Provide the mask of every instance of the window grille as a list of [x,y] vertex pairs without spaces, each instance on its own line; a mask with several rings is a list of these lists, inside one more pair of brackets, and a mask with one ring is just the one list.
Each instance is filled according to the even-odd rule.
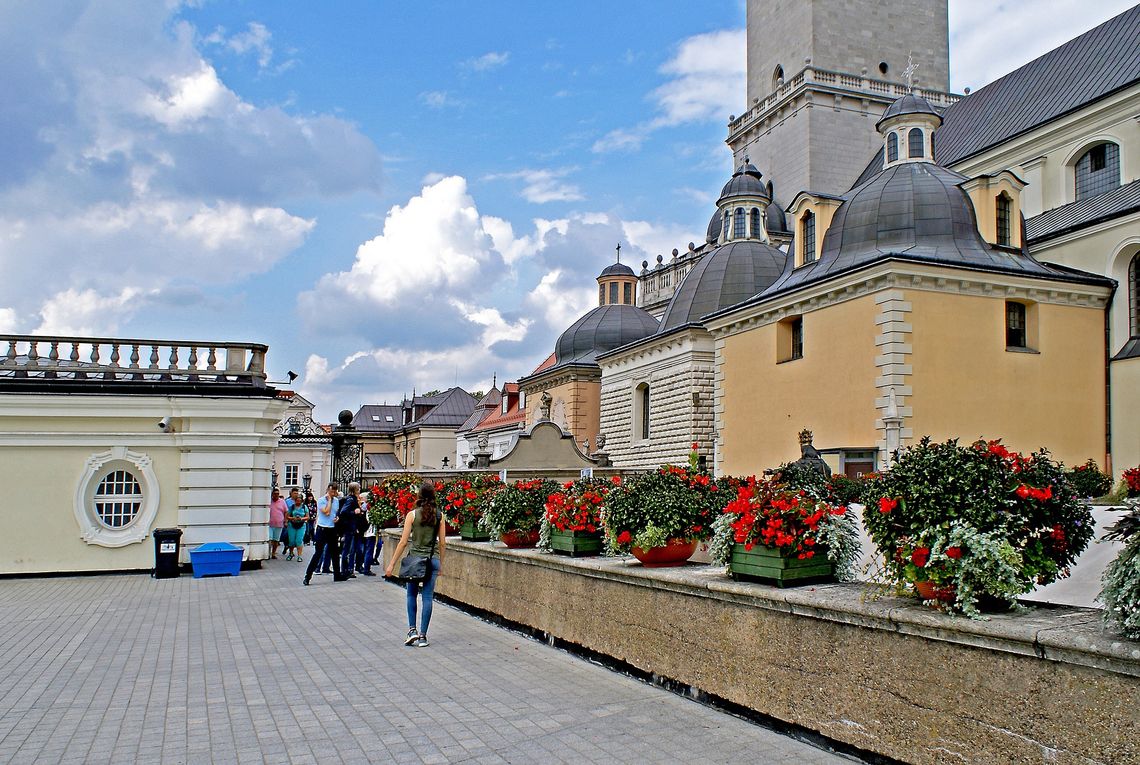
[[887,142],[887,158],[888,162],[895,162],[898,158],[898,137],[896,133],[893,132],[888,135]]
[[115,470],[104,477],[96,489],[94,497],[95,514],[105,526],[114,529],[122,528],[130,524],[138,514],[143,500],[141,489],[134,475],[125,470]]
[[908,134],[908,158],[920,158],[924,156],[924,137],[921,128],[912,128]]
[[810,210],[805,213],[801,219],[802,259],[803,264],[814,262],[816,258],[815,216]]
[[997,244],[1004,246],[1011,246],[1011,198],[1004,192],[996,198],[996,210]]
[[1010,348],[1026,348],[1026,305],[1010,301],[1006,303],[1006,345]]
[[745,212],[741,207],[735,210],[734,219],[734,224],[733,239],[742,239],[746,237],[745,222]]
[[299,486],[300,463],[288,463],[284,465],[284,485],[288,487]]
[[1119,148],[1115,143],[1104,143],[1091,148],[1077,161],[1075,168],[1075,192],[1077,201],[1112,190],[1120,185]]

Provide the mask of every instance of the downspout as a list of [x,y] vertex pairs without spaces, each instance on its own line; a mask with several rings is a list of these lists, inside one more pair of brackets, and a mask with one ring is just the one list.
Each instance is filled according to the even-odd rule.
[[1105,415],[1106,419],[1105,428],[1105,467],[1108,474],[1113,476],[1112,443],[1112,437],[1111,360],[1110,310],[1112,295],[1106,303],[1104,311],[1105,343],[1104,341],[1105,355]]

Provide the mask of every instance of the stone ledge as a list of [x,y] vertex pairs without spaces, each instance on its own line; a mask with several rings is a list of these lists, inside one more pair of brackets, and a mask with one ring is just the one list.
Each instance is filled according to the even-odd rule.
[[947,616],[917,603],[914,599],[886,593],[878,586],[860,583],[831,584],[782,589],[769,585],[732,581],[721,566],[693,564],[675,568],[645,569],[633,558],[573,558],[531,550],[513,550],[497,543],[471,542],[449,537],[448,545],[474,555],[495,558],[506,556],[518,563],[539,566],[577,575],[610,580],[689,595],[714,598],[746,606],[863,627],[901,633],[934,640],[1084,666],[1140,678],[1140,642],[1124,640],[1101,628],[1099,610],[1074,607],[1035,607],[1027,613],[993,613],[984,621]]

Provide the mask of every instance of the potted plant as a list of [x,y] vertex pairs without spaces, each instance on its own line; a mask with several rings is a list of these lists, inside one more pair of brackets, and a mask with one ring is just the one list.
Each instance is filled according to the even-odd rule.
[[[1102,577],[1102,589],[1097,598],[1106,606],[1103,615],[1105,627],[1132,640],[1140,640],[1140,509],[1134,508],[1113,525],[1102,539],[1123,542],[1123,548],[1117,556],[1107,567]],[[1140,470],[1132,469],[1135,474]]]
[[421,476],[414,473],[395,473],[386,477],[369,489],[370,494],[368,515],[370,522],[378,528],[390,528],[399,526],[408,512],[415,507],[419,487],[422,482]]
[[609,491],[605,502],[604,523],[607,548],[612,555],[630,552],[648,567],[681,565],[694,553],[699,542],[707,540],[712,534],[712,522],[734,493],[722,490],[717,482],[692,467],[665,466],[620,482]]
[[495,491],[502,487],[497,474],[485,473],[466,478],[458,478],[450,483],[444,493],[444,504],[446,513],[452,525],[458,528],[461,538],[470,541],[488,541],[490,537],[486,530],[480,526],[479,522],[486,506]]
[[980,618],[979,604],[990,601],[1014,606],[1018,595],[1068,575],[1069,567],[1094,535],[1091,511],[1076,498],[1063,469],[1044,449],[1027,456],[1009,450],[997,440],[960,447],[956,440],[933,444],[928,436],[916,445],[898,452],[894,465],[866,482],[864,523],[883,560],[884,578],[898,585],[914,585],[925,602],[944,611]]
[[558,490],[559,486],[555,481],[540,479],[519,480],[506,485],[494,494],[486,508],[480,523],[492,536],[497,537],[509,548],[534,547],[538,541],[540,523],[548,496]]
[[1127,498],[1132,499],[1140,498],[1140,467],[1135,467],[1124,470],[1122,476]]
[[1101,470],[1098,464],[1094,459],[1090,458],[1087,462],[1066,472],[1066,477],[1078,497],[1089,499],[1102,497],[1109,493],[1113,487],[1112,477]]
[[853,513],[844,505],[831,505],[802,490],[793,489],[774,478],[769,479],[750,477],[739,486],[735,499],[728,503],[720,517],[714,523],[714,536],[710,551],[713,560],[728,565],[731,577],[772,581],[780,587],[838,578],[847,582],[855,579],[855,562],[859,555],[858,525]]
[[601,510],[611,483],[600,479],[584,478],[576,481],[564,483],[561,489],[550,494],[547,499],[540,533],[539,548],[554,552],[568,554],[572,557],[597,554],[602,550],[602,533]]

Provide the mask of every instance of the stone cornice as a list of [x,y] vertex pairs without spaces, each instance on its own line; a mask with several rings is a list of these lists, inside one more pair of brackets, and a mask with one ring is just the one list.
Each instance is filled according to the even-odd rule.
[[1036,302],[1104,309],[1112,292],[1109,287],[1052,280],[999,272],[988,272],[903,261],[887,260],[863,269],[746,306],[706,321],[709,331],[717,338],[729,336],[790,317],[888,289],[897,288],[980,296],[1030,300]]
[[533,392],[539,392],[545,389],[573,382],[600,382],[601,370],[597,365],[568,365],[568,366],[549,369],[525,378],[521,378],[518,382],[521,391],[528,395]]
[[631,363],[641,361],[652,356],[664,354],[672,356],[677,352],[687,351],[696,353],[704,349],[695,348],[702,340],[707,341],[708,351],[712,351],[711,336],[706,330],[698,326],[689,326],[676,331],[658,336],[652,336],[633,345],[610,352],[602,361],[606,370],[618,369]]

